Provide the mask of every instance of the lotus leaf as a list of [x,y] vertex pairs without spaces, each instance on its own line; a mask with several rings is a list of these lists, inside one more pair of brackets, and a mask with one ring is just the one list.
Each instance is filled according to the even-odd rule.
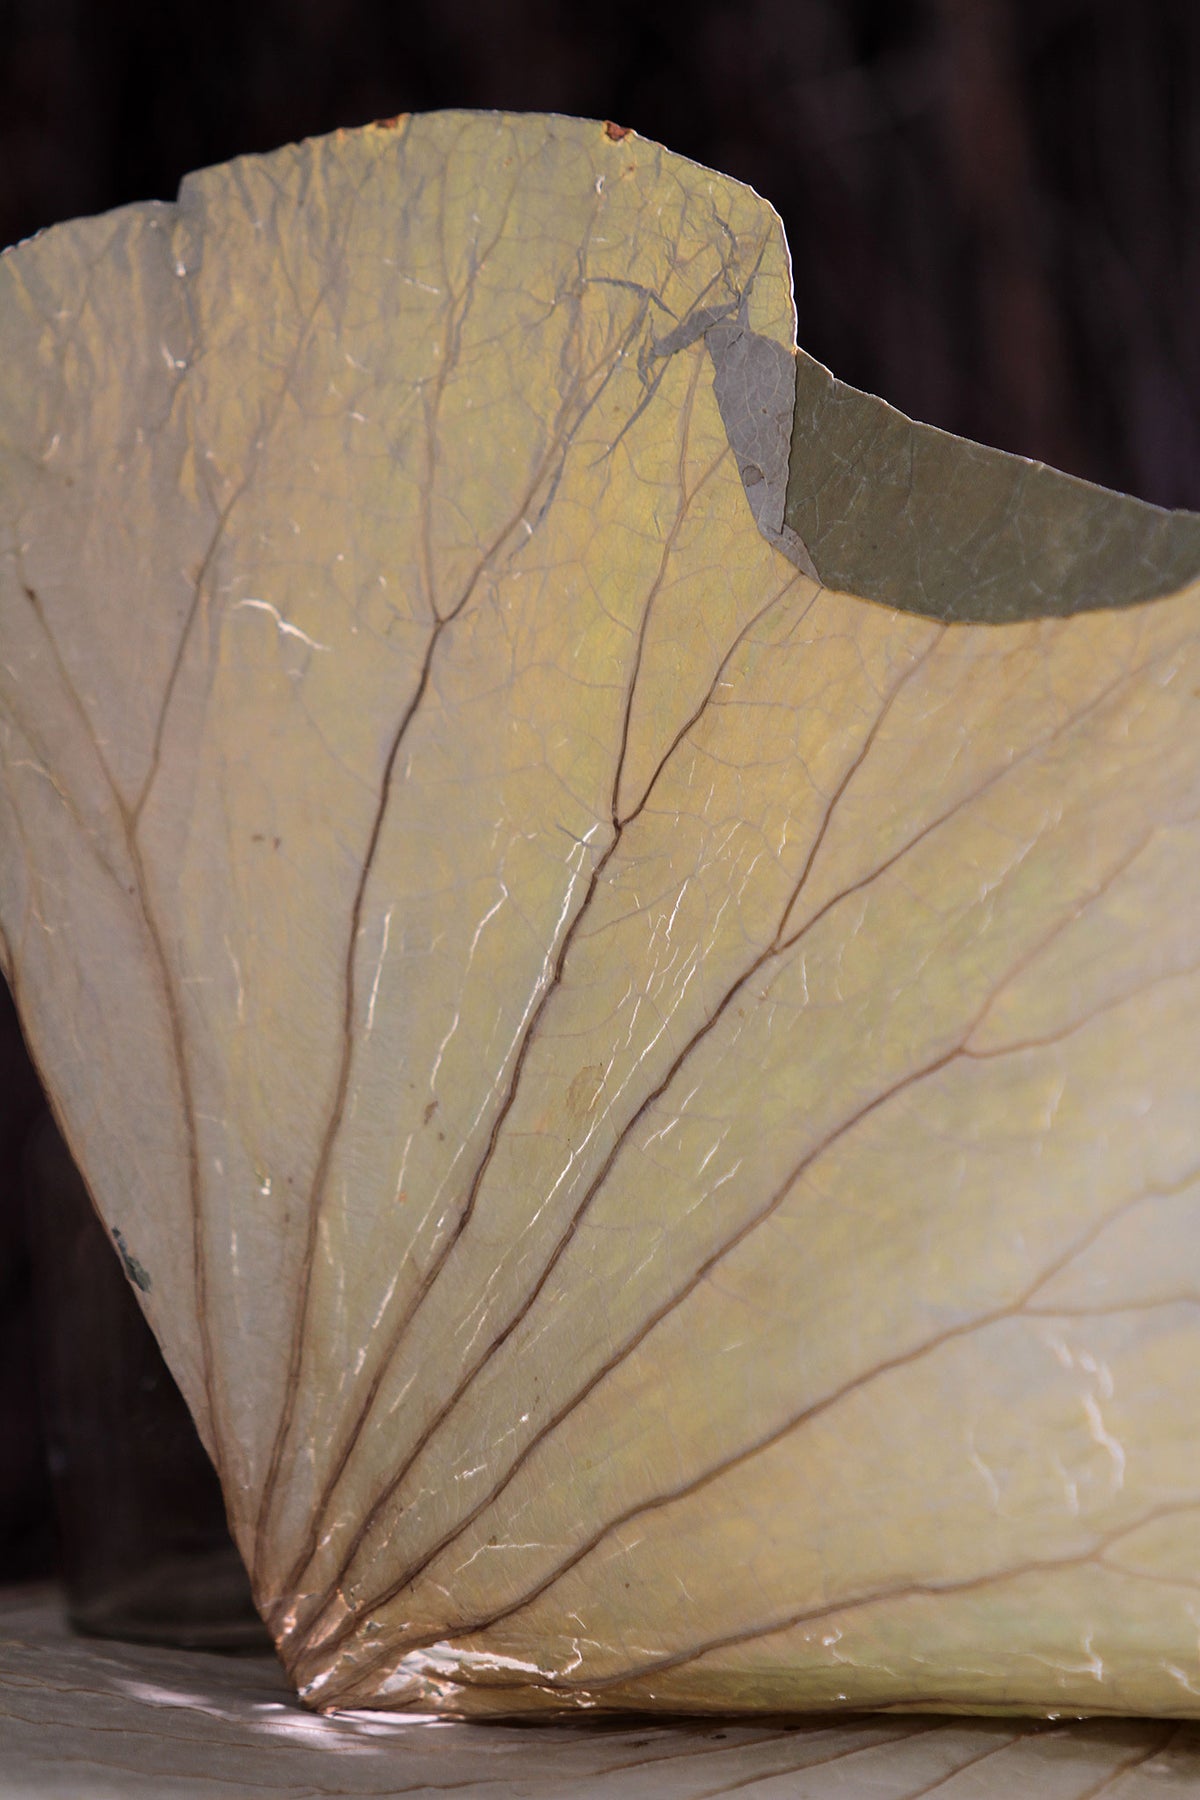
[[345,133],[190,176],[177,198],[50,230],[0,260],[0,916],[3,964],[62,1125],[221,1475],[233,1530],[293,1681],[312,1704],[438,1710],[900,1708],[1200,1715],[1197,1592],[1200,1312],[1200,524],[907,422],[797,353],[788,250],[773,210],[748,189],[613,127],[559,118],[444,113]]

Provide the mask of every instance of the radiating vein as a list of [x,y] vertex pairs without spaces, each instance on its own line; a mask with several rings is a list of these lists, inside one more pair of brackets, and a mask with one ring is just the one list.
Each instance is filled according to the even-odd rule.
[[[833,907],[877,880],[927,837],[1032,756],[1045,750],[1068,730],[1074,728],[1131,676],[1127,674],[1106,684],[1091,700],[999,768],[851,886],[834,895],[789,937],[782,936],[816,860],[811,853],[783,909],[779,929],[769,945],[756,956],[680,1050],[667,1071],[622,1128],[538,1276],[515,1313],[474,1362],[368,1510],[327,1591],[333,1591],[344,1578],[354,1554],[434,1432],[533,1307],[641,1118],[672,1084],[699,1044],[706,1039],[735,1000],[771,961],[791,952]],[[533,1436],[488,1495],[381,1593],[356,1605],[334,1635],[333,1643],[344,1641],[367,1606],[387,1604],[489,1506],[536,1447],[625,1355],[666,1315],[751,1228],[770,1216],[798,1177],[825,1145],[808,1155],[764,1210],[753,1215],[752,1225],[722,1247],[688,1286],[650,1319],[613,1360],[589,1378],[566,1405]],[[898,677],[881,710],[887,711],[933,653],[940,634]],[[990,997],[961,1043],[905,1079],[905,1083],[935,1071],[960,1053],[992,1006]],[[837,786],[815,835],[822,839],[834,808],[846,793],[853,773],[862,766],[866,752],[860,749],[850,773]],[[998,987],[998,992],[1027,960],[1062,931],[1068,920],[1059,917],[1046,938],[1030,949]],[[891,1089],[877,1096],[857,1119],[892,1097]],[[1089,901],[1108,886],[1117,871],[1111,869]],[[1118,869],[1125,867],[1145,840],[1118,861]],[[870,742],[877,741],[880,720],[876,719]]]
[[313,1555],[323,1517],[393,1359],[421,1305],[468,1226],[503,1127],[516,1098],[524,1065],[539,1025],[562,980],[568,954],[628,826],[640,815],[673,754],[705,713],[731,658],[764,617],[794,586],[791,579],[744,626],[721,661],[704,696],[663,755],[638,803],[624,818],[618,815],[618,800],[646,631],[654,602],[662,585],[680,529],[694,497],[730,453],[723,451],[689,490],[682,479],[701,364],[697,358],[680,427],[680,497],[673,524],[665,539],[656,573],[642,607],[634,657],[628,680],[609,808],[612,823],[609,842],[596,858],[579,906],[567,921],[542,990],[518,1043],[507,1086],[454,1226],[426,1272],[402,1317],[393,1324],[363,1399],[341,1450],[332,1461],[308,1534],[285,1585],[295,1587]]
[[[449,627],[461,616],[481,580],[525,516],[535,496],[564,461],[582,421],[597,402],[612,372],[611,366],[589,395],[580,377],[563,405],[585,393],[573,419],[560,416],[557,433],[547,448],[523,494],[475,566],[453,606],[444,615],[436,612],[433,595],[428,596],[434,619],[416,687],[392,737],[383,768],[378,799],[352,903],[343,977],[344,1001],[340,1057],[333,1096],[311,1186],[306,1244],[301,1264],[301,1282],[285,1397],[259,1504],[255,1559],[258,1566],[294,1413],[321,1205],[349,1090],[354,1050],[355,974],[366,892],[382,836],[400,750],[428,690],[435,654]],[[361,1428],[361,1415],[351,1426],[337,1455],[288,1586],[312,1556],[322,1510]],[[469,1193],[463,1212],[427,1274],[410,1311],[392,1337],[396,1342],[469,1221],[474,1195]],[[389,1357],[386,1349],[370,1385],[363,1415],[373,1401]],[[581,911],[586,907],[601,877],[606,858],[600,858],[594,868]],[[424,508],[432,506],[432,488],[426,487]],[[635,320],[624,335],[630,340],[641,321]],[[428,422],[431,438],[436,431],[436,414]],[[442,364],[450,361],[449,347]]]

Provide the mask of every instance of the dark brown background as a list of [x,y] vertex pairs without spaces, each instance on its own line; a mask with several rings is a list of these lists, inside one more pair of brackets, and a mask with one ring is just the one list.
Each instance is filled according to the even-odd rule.
[[[169,198],[187,169],[399,111],[455,106],[543,109],[611,118],[753,184],[781,212],[792,249],[801,344],[845,379],[876,391],[915,416],[1172,506],[1200,507],[1200,5],[1188,0],[700,0],[687,7],[641,0],[280,0],[0,0],[0,242],[7,243],[57,220],[148,197]],[[0,1578],[35,1571],[51,1556],[13,1173],[36,1095],[7,1006],[0,1007]]]

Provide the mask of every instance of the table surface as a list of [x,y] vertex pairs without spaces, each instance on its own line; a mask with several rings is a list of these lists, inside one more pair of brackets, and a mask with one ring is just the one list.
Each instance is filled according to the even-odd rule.
[[710,1800],[733,1793],[751,1800],[912,1800],[933,1792],[945,1800],[1160,1800],[1169,1795],[1200,1795],[1200,1723],[1110,1720],[1074,1722],[855,1716],[785,1725],[776,1722],[589,1720],[540,1726],[482,1724],[363,1712],[322,1719],[304,1711],[291,1696],[273,1659],[163,1650],[77,1637],[70,1632],[53,1588],[0,1589],[0,1800],[126,1800],[131,1797],[309,1800],[318,1796],[432,1796],[451,1792],[465,1800]]

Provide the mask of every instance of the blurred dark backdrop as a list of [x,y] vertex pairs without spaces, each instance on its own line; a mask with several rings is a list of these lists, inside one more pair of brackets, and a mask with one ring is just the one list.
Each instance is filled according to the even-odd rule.
[[[849,382],[875,390],[912,415],[1171,506],[1200,507],[1200,4],[1192,0],[692,0],[690,5],[618,0],[216,0],[170,6],[159,0],[0,0],[0,242],[9,243],[49,223],[139,198],[169,198],[188,169],[400,111],[453,106],[546,109],[613,119],[752,184],[781,212],[792,249],[801,344]],[[0,1006],[0,1578],[44,1567],[49,1551],[13,1170],[37,1097],[8,1006]]]

